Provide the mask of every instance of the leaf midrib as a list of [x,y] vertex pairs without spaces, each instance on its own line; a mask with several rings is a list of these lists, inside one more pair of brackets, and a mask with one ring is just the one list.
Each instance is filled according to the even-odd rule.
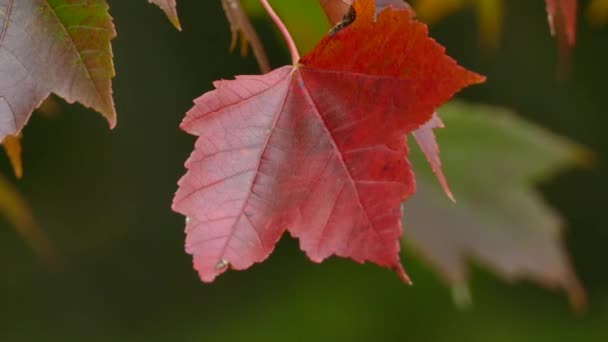
[[6,13],[4,13],[5,20],[1,31],[0,32],[0,49],[1,47],[3,42],[7,31],[8,29],[8,25],[10,21],[10,17],[12,12],[13,2],[15,0],[8,0],[7,6],[6,9]]
[[[388,248],[392,247],[384,240],[376,229],[365,207],[361,201],[361,197],[356,183],[357,183],[344,159],[341,149],[339,148],[334,139],[331,131],[324,121],[319,109],[317,105],[305,84],[304,78],[302,77],[301,72],[298,71],[298,76],[302,83],[301,88],[306,95],[307,100],[310,104],[317,118],[322,124],[322,126],[332,145],[336,153],[338,158],[348,177],[347,177],[356,194],[357,199],[357,203],[365,215],[366,220],[381,243]],[[317,253],[319,250],[320,242],[325,234],[322,233],[317,248]],[[326,225],[322,228],[324,233]],[[369,260],[367,257],[365,259]]]
[[[48,0],[42,0],[42,1],[53,15],[53,18],[56,20],[60,27],[69,39],[70,44],[69,45],[72,49],[74,53],[78,56],[78,61],[86,76],[95,91],[95,94],[100,102],[103,103],[106,108],[103,109],[104,112],[108,110],[110,111],[107,114],[114,118],[116,114],[112,104],[107,102],[102,94],[102,91],[98,87],[91,74],[87,66],[81,53],[77,47],[73,38],[69,32],[68,28],[64,24],[59,17],[56,12],[58,8],[63,8],[68,6],[68,4],[60,5],[54,8],[48,3]],[[99,5],[94,5],[90,7],[102,7]],[[101,27],[99,28],[107,31],[107,28]],[[81,4],[70,4],[73,5],[83,5]]]

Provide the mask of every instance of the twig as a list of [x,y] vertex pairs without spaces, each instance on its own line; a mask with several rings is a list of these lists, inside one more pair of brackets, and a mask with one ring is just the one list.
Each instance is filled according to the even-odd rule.
[[267,0],[259,0],[272,20],[278,28],[285,40],[289,50],[291,57],[293,65],[296,65],[299,61],[301,59],[294,41],[289,32],[284,24],[270,5]]
[[264,74],[271,70],[269,62],[262,43],[257,33],[241,5],[239,0],[222,0],[222,4],[227,18],[230,24],[232,33],[231,52],[235,49],[240,33],[241,37],[241,55],[247,55],[247,42],[251,45],[254,54],[258,63],[260,69]]

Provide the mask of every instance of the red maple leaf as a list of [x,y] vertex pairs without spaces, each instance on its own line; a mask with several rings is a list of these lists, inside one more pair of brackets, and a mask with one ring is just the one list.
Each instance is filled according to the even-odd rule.
[[358,0],[353,4],[357,19],[344,29],[323,38],[316,48],[293,66],[286,66],[260,76],[238,76],[235,80],[214,82],[216,89],[195,100],[195,105],[187,114],[181,126],[188,133],[199,136],[194,151],[186,163],[187,173],[180,181],[173,205],[174,210],[186,216],[187,249],[202,280],[208,282],[229,268],[241,270],[266,259],[285,230],[300,240],[300,246],[312,261],[320,262],[333,254],[360,262],[369,261],[395,270],[402,279],[408,280],[399,260],[401,216],[400,203],[415,191],[413,175],[407,159],[406,135],[428,121],[436,108],[463,87],[484,81],[483,77],[458,66],[428,34],[427,26],[414,20],[410,10],[385,9],[376,18],[373,0]]
[[558,34],[558,39],[563,40],[570,46],[574,46],[576,38],[577,9],[578,5],[578,0],[546,0],[546,8],[548,16],[550,28],[553,35]]

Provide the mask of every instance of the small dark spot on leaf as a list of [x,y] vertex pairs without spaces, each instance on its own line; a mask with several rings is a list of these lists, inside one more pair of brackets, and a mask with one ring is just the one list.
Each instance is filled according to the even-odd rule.
[[351,6],[340,22],[338,22],[334,27],[333,26],[329,32],[330,37],[334,35],[351,24],[351,23],[355,21],[356,17],[356,13],[353,7]]

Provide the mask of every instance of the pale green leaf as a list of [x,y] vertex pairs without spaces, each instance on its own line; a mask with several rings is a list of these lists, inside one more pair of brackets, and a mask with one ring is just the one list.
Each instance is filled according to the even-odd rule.
[[405,240],[430,263],[449,284],[462,289],[467,283],[469,263],[474,261],[508,280],[530,279],[548,287],[557,287],[565,289],[574,308],[580,308],[585,302],[584,292],[572,268],[563,244],[562,221],[557,213],[547,205],[535,187],[538,181],[545,180],[561,168],[574,165],[585,157],[584,150],[567,140],[525,121],[508,111],[492,107],[469,105],[454,101],[440,109],[439,113],[447,129],[437,131],[444,169],[457,203],[447,199],[420,153],[414,150],[410,159],[415,169],[418,188],[416,193],[404,206]]

